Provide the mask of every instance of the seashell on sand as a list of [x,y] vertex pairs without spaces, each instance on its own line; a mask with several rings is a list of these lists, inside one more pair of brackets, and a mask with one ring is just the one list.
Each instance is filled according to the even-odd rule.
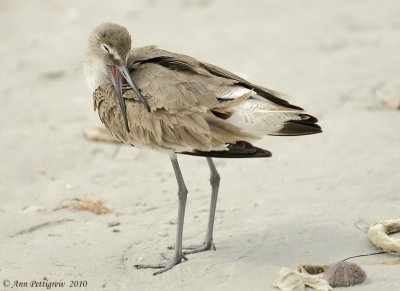
[[361,267],[354,263],[348,262],[339,262],[332,265],[324,271],[324,277],[332,287],[345,287],[354,285],[359,284],[365,281],[366,277],[366,273]]

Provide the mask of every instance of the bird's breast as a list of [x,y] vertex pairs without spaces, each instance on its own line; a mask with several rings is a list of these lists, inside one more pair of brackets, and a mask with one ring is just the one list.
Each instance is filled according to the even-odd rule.
[[[138,98],[127,98],[125,99],[129,129],[129,132],[127,131],[122,113],[120,107],[117,95],[115,91],[112,86],[102,86],[95,90],[93,95],[94,101],[94,106],[98,113],[100,119],[113,136],[115,138],[121,142],[126,144],[140,148],[146,148],[156,150],[169,150],[169,148],[165,149],[160,143],[162,132],[158,128],[157,124],[158,116],[156,112],[148,113]],[[151,122],[153,118],[156,122]],[[129,94],[129,92],[124,92]]]

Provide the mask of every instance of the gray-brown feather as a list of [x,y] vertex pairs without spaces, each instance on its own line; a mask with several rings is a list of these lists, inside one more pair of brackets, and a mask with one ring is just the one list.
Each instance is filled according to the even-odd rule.
[[[134,92],[126,85],[123,90],[126,103],[130,132],[126,131],[120,110],[116,93],[111,83],[100,86],[94,93],[94,105],[97,110],[102,121],[114,136],[122,142],[136,146],[163,150],[182,151],[224,151],[229,150],[228,146],[239,141],[251,141],[260,137],[253,134],[246,132],[220,118],[216,112],[226,117],[230,113],[218,99],[222,92],[232,90],[232,87],[240,85],[253,90],[258,94],[275,103],[279,106],[301,111],[299,107],[289,104],[280,93],[252,84],[241,78],[225,70],[210,64],[200,62],[188,56],[172,53],[158,49],[153,46],[132,49],[127,56],[127,65],[133,79],[151,107],[151,113],[147,112],[142,103]],[[302,123],[297,123],[286,130],[288,134],[302,134]],[[315,124],[317,120],[310,116],[310,123]]]
[[[234,143],[239,140],[252,140],[256,138],[253,135],[243,132],[238,128],[225,122],[217,117],[202,105],[198,106],[196,100],[192,100],[192,105],[180,110],[176,106],[175,102],[158,102],[167,98],[174,99],[169,90],[155,90],[158,92],[157,97],[148,97],[148,101],[152,109],[152,113],[148,113],[139,100],[136,100],[136,95],[129,91],[125,91],[128,120],[130,132],[127,132],[124,126],[122,115],[120,111],[117,97],[111,84],[99,87],[94,94],[95,106],[102,121],[113,135],[122,142],[143,148],[149,148],[162,150],[183,151],[190,151],[194,150],[207,151],[213,150],[216,151],[227,150],[228,144]],[[145,96],[149,96],[148,92],[145,88],[143,92]],[[172,92],[177,93],[174,89]]]
[[302,108],[291,104],[285,99],[285,95],[281,93],[252,83],[222,68],[205,62],[201,62],[192,57],[186,55],[174,53],[159,49],[155,46],[146,46],[144,47],[132,49],[128,55],[128,64],[132,69],[140,63],[153,62],[163,64],[164,66],[177,69],[181,68],[187,71],[191,71],[198,76],[204,76],[213,77],[207,80],[215,81],[209,84],[209,86],[217,85],[217,87],[226,85],[230,86],[239,84],[247,88],[255,90],[258,94],[275,103],[289,108],[302,110]]

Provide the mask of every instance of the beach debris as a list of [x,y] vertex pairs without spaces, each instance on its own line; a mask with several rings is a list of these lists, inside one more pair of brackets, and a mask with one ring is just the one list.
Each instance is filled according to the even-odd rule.
[[112,221],[108,223],[108,227],[112,227],[119,226],[121,224],[120,221]]
[[325,270],[323,276],[332,287],[346,287],[356,285],[364,282],[366,278],[366,274],[364,270],[358,265],[354,263],[350,262],[342,262],[344,261],[333,264]]
[[158,236],[163,237],[168,237],[169,236],[168,232],[163,231],[159,231],[161,232],[158,232]]
[[346,261],[350,259],[362,257],[373,256],[382,254],[386,254],[389,252],[383,251],[379,251],[381,252],[377,252],[365,254],[361,254],[348,257],[342,260],[342,262]]
[[367,236],[368,238],[375,246],[388,252],[395,252],[400,254],[400,240],[389,236],[389,234],[400,232],[400,219],[395,220],[391,220],[379,221],[374,224],[369,228]]
[[388,261],[383,262],[382,264],[387,265],[400,265],[400,258],[396,258],[396,259]]
[[372,93],[385,105],[392,108],[399,109],[400,109],[400,87],[399,83],[389,83],[382,81],[375,86],[371,89]]
[[121,143],[119,142],[111,136],[107,129],[103,127],[97,127],[95,128],[87,129],[83,129],[82,131],[85,138],[92,141],[98,141],[112,143]]
[[70,184],[65,184],[65,189],[67,190],[71,190],[75,189],[75,186]]
[[18,210],[18,213],[22,213],[35,212],[43,212],[47,210],[39,206],[34,205],[30,205],[30,206],[23,207],[19,212]]
[[333,289],[329,284],[322,274],[311,275],[303,269],[299,269],[304,271],[299,271],[290,269],[286,267],[281,267],[278,277],[276,281],[273,285],[283,291],[305,291],[307,286],[308,287],[318,291],[332,291]]
[[276,287],[283,291],[304,291],[308,287],[318,291],[328,291],[333,290],[333,287],[345,287],[359,284],[365,281],[366,277],[366,273],[361,267],[354,263],[341,261],[340,262],[329,265],[306,264],[298,265],[297,271],[285,267],[281,268],[278,278],[274,284],[274,287]]
[[121,222],[117,220],[113,220],[113,221],[108,222],[107,226],[111,228],[112,228],[112,232],[119,233],[120,231],[120,229],[116,227],[121,225]]
[[71,199],[66,199],[62,200],[58,206],[53,210],[56,211],[63,209],[69,209],[75,211],[87,211],[93,213],[97,215],[104,215],[108,214],[115,213],[115,209],[112,208],[105,205],[103,201],[99,200],[83,199],[78,198],[75,198]]
[[41,74],[40,73],[40,78],[45,79],[60,79],[65,77],[66,73],[64,70],[57,70],[53,71],[48,71]]
[[325,265],[309,264],[302,264],[297,266],[297,268],[299,272],[303,273],[305,272],[311,275],[314,275],[323,273],[325,270],[325,269],[329,267],[329,265]]

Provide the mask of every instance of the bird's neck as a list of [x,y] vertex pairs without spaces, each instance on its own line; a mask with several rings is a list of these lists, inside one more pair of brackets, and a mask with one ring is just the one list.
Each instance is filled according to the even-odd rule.
[[84,63],[84,70],[86,77],[86,82],[88,86],[92,93],[100,86],[104,84],[109,83],[111,82],[107,67],[102,61],[96,59],[90,58],[86,58],[85,62]]

